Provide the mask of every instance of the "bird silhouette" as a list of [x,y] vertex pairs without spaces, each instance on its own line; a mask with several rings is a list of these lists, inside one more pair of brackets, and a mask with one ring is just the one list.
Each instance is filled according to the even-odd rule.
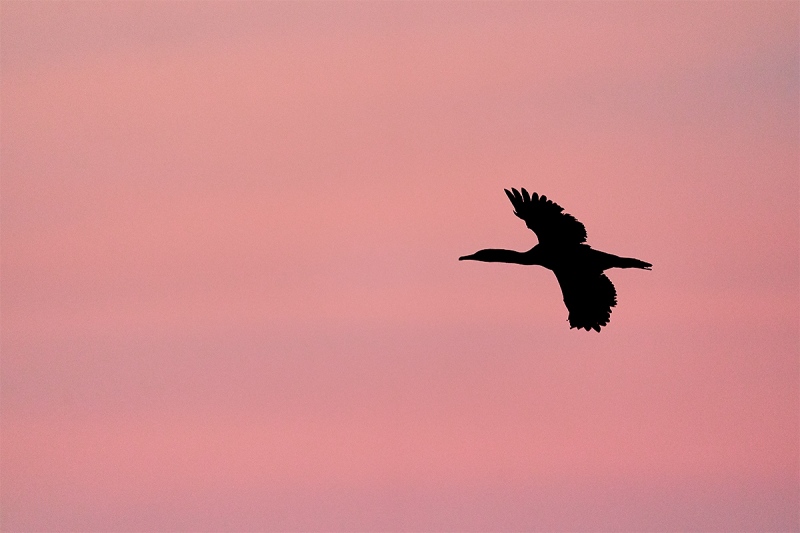
[[561,288],[564,302],[569,312],[568,320],[571,328],[600,331],[609,321],[612,307],[616,305],[616,290],[604,271],[611,268],[638,268],[651,270],[652,264],[633,258],[622,257],[592,249],[586,242],[587,235],[584,225],[558,205],[544,195],[540,196],[535,192],[531,195],[522,187],[521,192],[514,189],[505,191],[513,206],[515,215],[525,221],[527,227],[536,234],[539,243],[527,252],[498,249],[485,249],[458,259],[488,262],[500,262],[527,265],[539,265],[553,271]]

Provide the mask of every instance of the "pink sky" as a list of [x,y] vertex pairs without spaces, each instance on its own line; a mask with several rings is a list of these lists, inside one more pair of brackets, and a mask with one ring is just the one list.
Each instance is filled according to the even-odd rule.
[[[0,165],[2,321],[0,384],[0,526],[4,531],[567,530],[797,531],[799,525],[800,177],[800,8],[797,2],[525,3],[265,3],[6,2],[0,6]],[[585,224],[594,248],[653,262],[653,271],[611,270],[620,303],[602,333],[570,330],[555,276],[539,267],[457,262],[457,257],[488,246],[524,250],[536,242],[502,193],[511,186],[547,194]]]

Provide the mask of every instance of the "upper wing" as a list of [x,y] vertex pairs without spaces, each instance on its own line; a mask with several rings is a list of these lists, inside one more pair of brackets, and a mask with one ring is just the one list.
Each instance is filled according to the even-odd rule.
[[562,207],[548,199],[544,195],[540,196],[534,192],[532,196],[522,187],[521,193],[515,189],[505,191],[515,209],[515,214],[526,222],[527,227],[534,231],[540,243],[565,244],[577,244],[585,242],[587,237],[585,226],[572,216],[564,212]]
[[611,281],[602,273],[574,270],[556,269],[555,273],[562,291],[564,301],[569,312],[568,320],[571,328],[593,329],[599,332],[601,327],[607,325],[610,319],[611,308],[616,305],[616,291]]

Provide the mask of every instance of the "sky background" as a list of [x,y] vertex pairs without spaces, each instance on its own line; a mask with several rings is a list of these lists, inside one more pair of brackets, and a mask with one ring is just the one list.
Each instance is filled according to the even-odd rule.
[[[0,147],[2,358],[0,369],[0,525],[4,531],[529,530],[780,531],[799,530],[800,256],[798,177],[800,173],[800,5],[796,2],[438,2],[239,2],[3,2],[0,6]],[[620,303],[602,333],[570,330],[556,278],[542,267],[458,262],[456,258],[483,248],[529,249],[536,242],[502,192],[510,186],[546,194],[585,224],[593,248],[652,262],[653,271],[611,270]]]

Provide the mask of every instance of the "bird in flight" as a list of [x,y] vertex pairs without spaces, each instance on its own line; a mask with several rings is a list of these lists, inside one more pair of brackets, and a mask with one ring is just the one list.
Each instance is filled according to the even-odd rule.
[[485,249],[458,259],[488,262],[500,262],[527,265],[540,265],[554,272],[561,288],[565,305],[569,312],[568,320],[571,328],[600,331],[609,321],[612,307],[616,305],[616,289],[603,271],[612,268],[638,268],[651,270],[652,264],[633,258],[622,257],[592,249],[586,242],[587,235],[584,225],[558,205],[544,195],[540,196],[535,192],[531,195],[522,187],[521,192],[514,189],[505,191],[513,206],[515,215],[525,221],[527,227],[536,234],[539,243],[527,252],[498,249]]

